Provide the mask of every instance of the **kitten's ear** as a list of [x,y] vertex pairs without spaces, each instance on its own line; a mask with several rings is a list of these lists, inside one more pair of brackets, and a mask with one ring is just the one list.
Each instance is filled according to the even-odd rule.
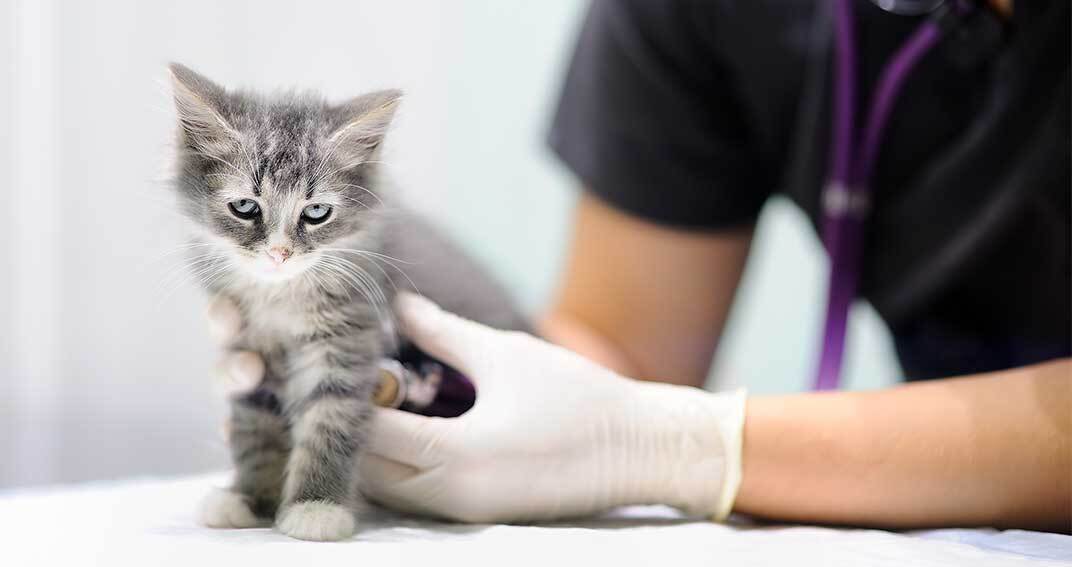
[[171,63],[168,68],[171,76],[175,103],[180,127],[180,135],[184,143],[192,150],[209,155],[220,155],[239,141],[237,132],[220,113],[227,98],[226,90],[187,67],[177,63]]
[[402,96],[401,90],[392,89],[369,93],[355,98],[333,109],[336,118],[335,127],[329,138],[329,144],[334,148],[337,155],[351,166],[357,165],[373,156],[382,143]]

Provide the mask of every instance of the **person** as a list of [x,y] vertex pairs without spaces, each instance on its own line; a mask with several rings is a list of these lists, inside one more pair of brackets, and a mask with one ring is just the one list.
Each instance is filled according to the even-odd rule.
[[[623,504],[661,503],[720,520],[731,512],[783,521],[903,528],[983,526],[1069,531],[1072,514],[1072,371],[1070,327],[1069,4],[1062,1],[990,1],[922,59],[898,99],[875,167],[859,289],[889,325],[909,385],[871,392],[833,391],[769,397],[705,392],[702,386],[744,266],[758,210],[773,192],[783,192],[820,225],[830,93],[830,18],[820,1],[594,0],[585,20],[551,131],[551,146],[584,183],[561,287],[540,326],[541,338],[482,327],[413,296],[400,296],[397,308],[403,330],[420,348],[471,376],[479,391],[475,407],[457,419],[430,418],[382,408],[362,469],[365,493],[388,506],[470,522],[535,520],[590,514]],[[881,66],[921,21],[855,1],[861,97],[875,88]],[[260,377],[231,364],[234,388],[252,388]]]

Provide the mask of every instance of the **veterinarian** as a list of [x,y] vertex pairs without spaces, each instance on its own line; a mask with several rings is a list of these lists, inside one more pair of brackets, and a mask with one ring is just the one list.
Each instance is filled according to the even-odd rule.
[[[1069,5],[1066,0],[964,2],[869,0],[715,2],[682,0],[595,0],[583,26],[551,132],[551,146],[584,184],[559,294],[541,324],[542,339],[477,326],[412,295],[400,297],[398,308],[404,330],[421,348],[468,374],[480,390],[476,406],[459,419],[429,418],[384,408],[377,417],[373,446],[361,465],[367,495],[389,506],[464,521],[519,521],[593,514],[617,505],[660,502],[720,521],[732,512],[785,521],[893,527],[989,526],[1068,531],[1072,508],[1072,389],[1070,280]],[[876,392],[829,391],[773,398],[701,391],[749,251],[755,221],[764,202],[775,192],[788,196],[812,218],[834,264],[816,380],[819,390],[838,384],[847,305],[856,297],[868,299],[890,327],[909,385]],[[247,388],[260,378],[246,374],[231,381]]]

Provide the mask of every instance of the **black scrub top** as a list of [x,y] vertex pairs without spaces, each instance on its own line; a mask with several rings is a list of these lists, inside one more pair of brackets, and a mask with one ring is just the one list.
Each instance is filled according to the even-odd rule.
[[[1068,0],[1015,1],[1013,17],[1004,21],[984,9],[923,58],[906,84],[890,118],[872,184],[872,210],[866,229],[860,291],[890,326],[907,379],[922,379],[998,370],[1069,355],[1072,345],[1070,253],[1070,21]],[[551,129],[550,146],[595,196],[619,209],[660,224],[685,230],[714,231],[753,223],[766,199],[776,192],[789,196],[818,226],[820,194],[827,172],[831,103],[832,20],[828,3],[818,0],[594,0],[583,25]],[[882,67],[921,20],[884,12],[865,0],[856,1],[860,109],[864,109]]]

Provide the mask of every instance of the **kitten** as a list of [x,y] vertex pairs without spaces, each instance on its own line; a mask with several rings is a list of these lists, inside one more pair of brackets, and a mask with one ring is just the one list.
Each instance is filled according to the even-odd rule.
[[226,295],[237,304],[246,322],[233,348],[258,352],[267,367],[262,388],[233,402],[230,443],[237,476],[231,489],[212,492],[202,504],[202,521],[211,527],[238,528],[266,525],[273,517],[280,532],[306,540],[339,540],[355,532],[354,510],[359,501],[355,461],[364,445],[372,409],[370,399],[378,380],[377,360],[395,349],[390,310],[395,289],[387,274],[393,256],[405,257],[407,282],[453,311],[501,328],[528,328],[504,294],[466,258],[418,219],[385,205],[378,183],[378,153],[401,97],[398,90],[373,92],[336,105],[311,94],[262,95],[228,91],[180,64],[170,65],[179,124],[176,189],[181,208],[195,229],[193,268],[210,293]]

